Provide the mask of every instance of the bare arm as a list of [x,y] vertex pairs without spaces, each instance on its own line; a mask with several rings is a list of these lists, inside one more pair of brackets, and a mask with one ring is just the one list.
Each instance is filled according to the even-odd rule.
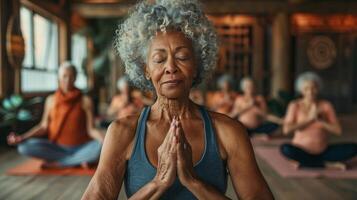
[[342,129],[339,122],[337,118],[333,107],[330,103],[326,102],[325,102],[323,107],[323,111],[326,115],[326,119],[324,120],[319,119],[319,121],[322,125],[324,128],[324,129],[333,134],[337,135],[341,135],[342,133]]
[[[104,143],[98,168],[87,189],[82,198],[86,200],[89,199],[98,200],[117,199],[119,194],[126,168],[126,163],[130,157],[134,140],[134,135],[135,125],[133,125],[132,120],[125,120],[130,117],[114,122],[109,128]],[[175,145],[169,145],[175,141],[172,126],[169,131],[173,134],[168,133],[163,143],[158,150],[159,157],[157,174],[152,181],[151,181],[144,186],[131,197],[129,199],[134,200],[159,199],[162,194],[173,184],[176,176],[176,165],[172,165],[176,158],[172,156],[177,154],[173,152]]]
[[22,135],[15,135],[17,134],[13,132],[11,133],[10,134],[7,139],[9,144],[12,145],[18,144],[19,143],[23,141],[32,137],[41,136],[45,135],[47,132],[49,122],[50,118],[50,110],[52,109],[53,105],[53,95],[49,95],[51,96],[47,97],[45,102],[43,115],[42,116],[41,122]]
[[217,131],[217,135],[222,146],[221,150],[226,158],[228,168],[234,187],[236,194],[239,198],[244,200],[249,199],[265,199],[269,200],[274,198],[268,186],[257,165],[251,144],[246,132],[246,131],[240,123],[228,119],[224,119],[224,117],[220,117],[221,119],[215,123]]
[[254,107],[254,104],[251,105],[244,108],[241,107],[241,105],[239,97],[235,100],[231,113],[227,114],[232,118],[237,118],[238,116],[243,114],[248,111]]
[[95,139],[103,143],[104,139],[104,134],[94,127],[94,123],[93,108],[93,104],[90,98],[86,96],[84,96],[83,99],[83,108],[86,114],[86,126],[88,134],[94,139]]
[[[220,148],[221,158],[227,161],[230,174],[234,184],[236,193],[241,199],[273,199],[272,194],[259,170],[255,161],[253,151],[248,138],[242,125],[235,121],[222,115],[215,118],[215,125],[217,132],[218,140],[221,145]],[[191,147],[182,132],[176,135],[179,135],[180,141],[177,148],[178,156],[178,176],[182,184],[195,195],[195,198],[207,200],[224,200],[229,198],[211,186],[205,183],[195,176],[192,163],[192,152]],[[187,144],[187,148],[183,148],[183,144]]]
[[283,129],[283,133],[287,135],[287,134],[295,132],[297,130],[303,129],[312,123],[316,121],[316,118],[314,117],[307,117],[306,120],[298,123],[296,119],[296,114],[298,111],[298,107],[297,102],[294,101],[289,104],[287,112],[284,120]]
[[126,164],[128,157],[128,151],[131,146],[132,140],[133,142],[134,135],[126,123],[116,121],[111,124],[108,129],[104,142],[102,149],[99,163],[98,167],[85,192],[82,198],[84,200],[102,200],[117,199],[119,194],[126,168]]

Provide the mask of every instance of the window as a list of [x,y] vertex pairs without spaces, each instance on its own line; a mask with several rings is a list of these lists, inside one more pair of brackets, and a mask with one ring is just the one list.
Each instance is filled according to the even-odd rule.
[[78,34],[73,34],[71,38],[71,45],[72,45],[71,49],[71,53],[72,63],[76,68],[78,73],[77,74],[76,86],[81,89],[87,89],[87,78],[85,69],[85,64],[87,56],[87,40],[85,36]]
[[58,25],[57,23],[30,10],[25,7],[21,7],[20,11],[21,19],[21,27],[25,43],[25,56],[21,72],[21,88],[23,92],[53,91],[58,87],[57,78],[57,69],[59,64],[58,51]]

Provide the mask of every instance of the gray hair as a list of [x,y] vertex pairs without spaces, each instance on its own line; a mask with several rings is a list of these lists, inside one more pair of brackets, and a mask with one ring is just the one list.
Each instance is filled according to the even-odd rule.
[[248,81],[250,81],[254,83],[253,79],[250,77],[245,77],[243,78],[242,78],[240,82],[240,86],[241,90],[243,90],[245,86],[245,83]]
[[72,71],[74,75],[75,78],[77,75],[77,70],[75,66],[69,61],[64,61],[59,67],[58,72],[58,76],[60,76],[60,74],[64,71],[62,70],[68,69],[72,70]]
[[130,80],[135,86],[146,90],[153,89],[152,83],[145,78],[144,66],[146,62],[149,43],[158,32],[164,32],[170,29],[181,31],[187,38],[191,40],[197,62],[197,75],[192,83],[194,87],[210,76],[216,65],[218,48],[217,40],[217,36],[212,25],[203,12],[200,5],[197,0],[156,0],[154,4],[147,1],[141,1],[134,7],[129,16],[119,27],[115,43],[115,47],[124,63],[126,72]]
[[305,72],[301,74],[300,74],[296,80],[295,83],[295,90],[300,93],[302,93],[301,92],[303,88],[303,84],[307,81],[311,81],[315,82],[316,85],[319,90],[323,87],[321,78],[315,73],[313,72]]
[[224,83],[227,82],[228,82],[230,86],[232,86],[234,81],[233,80],[232,76],[228,74],[224,74],[222,75],[221,75],[217,81],[218,87],[221,88],[222,88]]
[[125,75],[121,77],[120,77],[117,82],[117,88],[119,89],[123,88],[125,84],[126,84],[130,85],[128,77]]

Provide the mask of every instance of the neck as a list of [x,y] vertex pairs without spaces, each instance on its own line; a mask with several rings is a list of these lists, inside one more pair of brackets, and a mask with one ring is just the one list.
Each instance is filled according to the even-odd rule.
[[250,98],[254,97],[254,93],[250,93],[246,92],[248,93],[244,93],[244,96],[248,98]]
[[305,105],[309,105],[315,103],[316,101],[316,99],[312,98],[308,98],[304,97],[302,100],[302,101]]
[[193,107],[194,105],[187,96],[187,98],[182,98],[172,99],[162,96],[158,96],[157,100],[156,101],[152,107],[152,116],[156,118],[167,120],[171,121],[175,116],[181,118],[181,119],[189,117],[192,113]]

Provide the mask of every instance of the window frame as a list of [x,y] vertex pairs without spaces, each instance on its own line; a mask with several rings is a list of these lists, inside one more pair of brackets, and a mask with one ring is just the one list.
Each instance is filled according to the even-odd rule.
[[[22,8],[26,8],[30,12],[31,22],[30,30],[31,44],[30,44],[33,51],[31,57],[32,55],[33,64],[32,66],[28,66],[22,65],[21,68],[20,72],[21,74],[23,69],[31,71],[44,72],[52,73],[57,74],[58,67],[61,61],[60,62],[61,57],[61,53],[59,49],[61,44],[61,30],[63,21],[54,15],[51,14],[47,12],[43,12],[42,9],[39,9],[29,4],[23,3],[20,4],[20,9]],[[57,27],[57,45],[58,49],[56,53],[57,53],[57,62],[55,68],[50,69],[48,68],[42,68],[38,66],[36,66],[36,58],[34,50],[35,50],[35,43],[34,45],[35,36],[34,19],[35,15],[38,15],[50,21],[56,25]],[[55,90],[48,90],[44,89],[31,91],[24,91],[23,89],[21,80],[20,79],[21,89],[21,93],[25,96],[32,96],[35,94],[44,94],[40,96],[45,96],[50,93],[54,91]]]

